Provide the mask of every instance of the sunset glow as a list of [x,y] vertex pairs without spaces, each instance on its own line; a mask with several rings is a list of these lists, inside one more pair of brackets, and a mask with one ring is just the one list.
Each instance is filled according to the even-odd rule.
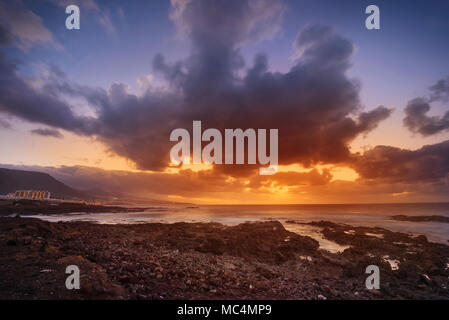
[[[44,171],[80,189],[99,189],[114,193],[126,185],[130,194],[152,198],[204,203],[310,203],[442,201],[447,200],[448,147],[449,135],[444,119],[447,108],[447,72],[447,35],[427,37],[428,24],[410,25],[414,14],[404,20],[399,6],[386,3],[385,30],[365,30],[354,26],[359,20],[357,11],[336,8],[323,12],[308,2],[308,16],[299,9],[300,4],[289,1],[244,8],[241,14],[252,23],[237,25],[228,22],[223,28],[213,27],[213,15],[205,15],[206,7],[190,13],[183,1],[162,2],[108,3],[101,16],[98,5],[82,5],[85,15],[82,29],[69,31],[59,24],[61,7],[50,0],[47,6],[34,6],[32,1],[20,0],[13,4],[2,4],[3,30],[22,23],[24,27],[15,29],[3,46],[0,62],[6,85],[1,88],[0,115],[1,150],[0,163],[5,167]],[[204,130],[215,129],[224,134],[225,129],[275,129],[279,131],[279,164],[276,175],[264,176],[258,174],[259,165],[200,163],[173,165],[168,154],[175,143],[168,138],[175,128],[184,128],[190,133],[196,120]],[[17,12],[40,18],[31,21],[13,22],[10,18]],[[13,95],[19,85],[22,97]],[[400,38],[401,56],[396,52]],[[321,25],[312,21],[329,21]],[[202,147],[212,142],[202,141]],[[249,149],[245,149],[245,164]]]

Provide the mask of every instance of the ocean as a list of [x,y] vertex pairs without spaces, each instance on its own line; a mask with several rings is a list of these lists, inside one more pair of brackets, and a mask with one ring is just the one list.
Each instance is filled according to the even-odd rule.
[[292,220],[303,222],[307,222],[325,220],[357,226],[379,227],[394,231],[398,231],[415,235],[424,234],[431,241],[449,244],[449,223],[433,222],[418,222],[396,221],[391,219],[391,215],[440,215],[449,217],[449,203],[420,203],[418,204],[361,204],[315,205],[203,205],[193,207],[183,206],[154,207],[147,211],[131,213],[76,213],[60,215],[46,215],[32,216],[52,222],[63,221],[89,221],[104,224],[120,224],[160,222],[164,223],[185,222],[217,222],[232,225],[248,221],[255,221],[278,220],[290,231],[311,236],[319,240],[321,245],[332,251],[340,251],[345,249],[326,242],[321,236],[317,227],[290,224],[285,221]]

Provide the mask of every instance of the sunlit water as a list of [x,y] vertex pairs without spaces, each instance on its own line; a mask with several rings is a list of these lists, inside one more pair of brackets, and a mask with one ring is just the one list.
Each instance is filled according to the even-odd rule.
[[424,234],[432,241],[449,244],[449,224],[438,222],[409,222],[392,220],[390,216],[399,214],[410,215],[441,215],[449,217],[449,204],[397,204],[367,205],[362,205],[227,205],[188,207],[172,207],[156,208],[144,212],[128,213],[101,213],[85,214],[81,213],[58,215],[41,215],[36,217],[41,219],[54,222],[61,221],[89,221],[102,224],[126,224],[160,222],[164,223],[185,222],[217,222],[229,225],[250,221],[279,220],[288,230],[304,235],[312,236],[320,242],[320,246],[331,251],[340,251],[345,248],[324,239],[319,232],[322,229],[310,226],[298,225],[284,223],[288,220],[303,222],[326,220],[338,223],[344,223],[356,226],[381,227],[394,231],[399,231],[414,234]]

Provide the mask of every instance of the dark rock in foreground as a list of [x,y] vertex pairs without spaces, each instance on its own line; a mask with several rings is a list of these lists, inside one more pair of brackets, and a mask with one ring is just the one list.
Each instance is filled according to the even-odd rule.
[[[351,246],[339,255],[318,249],[316,240],[287,231],[278,221],[248,223],[232,226],[210,223],[143,224],[133,225],[102,225],[85,222],[53,223],[27,218],[1,218],[0,223],[0,299],[324,299],[448,299],[449,272],[448,267],[449,247],[441,244],[430,243],[426,239],[393,232],[384,229],[355,227],[327,222],[314,222],[310,224],[321,227],[324,238]],[[371,264],[379,265],[381,272],[381,290],[367,290],[365,286],[365,268]],[[76,264],[81,270],[81,290],[67,290],[65,286],[65,267]],[[396,261],[400,268],[393,270],[388,261]]]
[[[273,222],[255,223],[244,223],[236,226],[226,227],[220,224],[196,224],[178,223],[170,226],[170,238],[168,241],[174,248],[192,248],[199,252],[216,254],[217,255],[227,254],[254,260],[271,264],[279,264],[293,258],[298,253],[305,254],[312,253],[317,250],[319,245],[317,241],[309,237],[302,236],[286,231],[280,222],[274,220]],[[160,237],[159,241],[163,242],[167,240]]]

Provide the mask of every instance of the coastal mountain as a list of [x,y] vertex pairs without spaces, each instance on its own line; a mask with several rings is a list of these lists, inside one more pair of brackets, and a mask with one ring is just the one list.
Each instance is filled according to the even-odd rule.
[[162,206],[171,205],[192,205],[190,203],[167,201],[142,197],[121,192],[106,190],[96,186],[89,189],[83,189],[81,190],[75,189],[56,179],[47,173],[35,171],[4,168],[0,168],[0,195],[4,195],[20,190],[39,190],[51,192],[51,198],[67,199],[71,200],[78,199],[90,201],[98,201],[113,205],[158,205]]
[[51,192],[52,197],[57,198],[66,199],[85,198],[84,193],[70,187],[54,178],[46,173],[31,171],[16,170],[3,168],[0,168],[0,194],[5,194],[13,192],[17,190],[43,190]]

